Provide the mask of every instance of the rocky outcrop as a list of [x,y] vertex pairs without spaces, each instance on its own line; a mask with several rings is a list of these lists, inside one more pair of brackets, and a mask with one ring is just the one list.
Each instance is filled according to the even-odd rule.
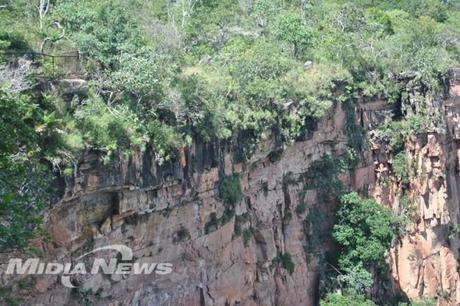
[[[460,193],[459,157],[460,143],[459,133],[460,99],[459,83],[454,82],[448,98],[442,108],[442,125],[433,126],[432,130],[425,134],[414,137],[406,144],[406,152],[412,172],[407,193],[411,212],[410,219],[403,237],[395,244],[391,251],[392,273],[394,280],[410,299],[438,296],[441,304],[450,305],[460,305],[460,281],[458,261],[459,255]],[[401,188],[395,184],[385,189],[381,183],[375,189],[375,196],[395,209],[404,209],[401,205]]]
[[[319,189],[311,184],[311,165],[325,155],[340,156],[347,148],[347,137],[343,131],[347,118],[341,105],[337,104],[312,132],[288,147],[280,148],[274,135],[266,135],[250,162],[240,162],[237,144],[221,142],[204,143],[196,140],[192,147],[184,150],[177,161],[159,165],[150,151],[116,158],[108,165],[102,164],[96,153],[87,153],[77,167],[73,178],[67,179],[65,195],[47,214],[47,225],[51,241],[36,243],[46,259],[68,262],[89,251],[105,245],[126,245],[134,251],[134,261],[169,262],[173,264],[173,273],[165,275],[78,275],[72,279],[79,289],[70,289],[63,286],[58,276],[34,277],[33,285],[26,293],[14,284],[13,289],[30,305],[72,305],[88,302],[98,305],[315,305],[318,301],[318,289],[321,278],[328,268],[326,255],[336,249],[330,234],[337,203],[332,200],[318,197]],[[363,151],[359,165],[340,178],[351,189],[370,195],[399,214],[405,211],[408,222],[404,234],[394,241],[389,257],[393,282],[390,294],[402,294],[414,300],[429,296],[440,296],[449,306],[460,303],[460,278],[457,271],[459,254],[459,224],[460,86],[453,83],[448,98],[439,100],[443,126],[436,126],[426,134],[413,137],[404,147],[412,168],[408,189],[395,179],[391,169],[391,155],[385,147],[375,142]],[[392,112],[392,107],[383,101],[360,102],[355,110],[358,124],[371,134]],[[229,214],[217,190],[223,177],[239,173],[243,198],[234,208],[235,216]],[[290,254],[295,267],[291,274],[279,260],[281,254]],[[411,204],[410,209],[402,205],[404,195]]]
[[[87,154],[83,162],[78,165],[77,176],[69,183],[63,200],[49,212],[48,220],[51,242],[41,244],[47,259],[67,262],[90,250],[104,245],[123,244],[133,249],[136,260],[151,259],[155,262],[170,262],[175,267],[170,275],[132,276],[121,278],[104,275],[75,277],[81,288],[90,288],[92,292],[84,297],[99,305],[312,305],[317,298],[317,288],[325,254],[332,246],[330,232],[334,214],[334,203],[317,203],[315,190],[305,190],[301,180],[312,162],[327,154],[338,153],[345,148],[343,132],[344,114],[338,104],[309,138],[294,144],[281,152],[272,137],[261,143],[250,164],[238,162],[232,144],[216,143],[197,143],[186,152],[187,165],[183,168],[178,161],[160,166],[154,162],[154,157],[149,152],[115,160],[110,166],[103,166],[95,154]],[[29,293],[32,305],[62,305],[78,301],[75,292],[62,286],[58,277],[48,278],[38,277],[34,287]],[[235,208],[243,235],[235,232],[235,218],[222,222],[226,207],[218,195],[219,182],[224,176],[239,173],[244,198]],[[288,252],[296,266],[291,275],[276,259]],[[179,242],[178,233],[181,227],[186,229],[190,236]],[[214,213],[218,223],[210,230],[206,227],[211,221]],[[305,212],[295,213],[296,206],[306,205]]]

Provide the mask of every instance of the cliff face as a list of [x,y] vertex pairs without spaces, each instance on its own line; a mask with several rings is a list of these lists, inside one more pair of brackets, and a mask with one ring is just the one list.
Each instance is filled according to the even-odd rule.
[[[112,244],[125,245],[133,249],[135,261],[169,262],[173,264],[173,273],[165,275],[81,275],[73,278],[81,287],[72,290],[63,286],[58,276],[36,276],[32,288],[25,290],[15,285],[13,290],[34,305],[71,305],[89,301],[98,305],[314,305],[318,300],[318,289],[328,268],[326,256],[336,250],[330,233],[337,204],[317,195],[325,191],[312,183],[311,165],[325,155],[338,156],[346,151],[347,138],[343,132],[347,114],[338,103],[305,139],[281,150],[270,134],[259,146],[250,162],[238,162],[237,146],[223,143],[195,143],[179,161],[158,166],[149,152],[116,159],[109,165],[102,165],[96,154],[87,154],[76,170],[74,178],[68,180],[64,197],[47,215],[47,227],[50,233],[50,242],[36,242],[47,260],[67,262],[95,248]],[[399,293],[415,299],[427,296],[443,296],[449,306],[460,303],[460,277],[457,271],[460,243],[456,224],[460,222],[459,194],[460,186],[460,80],[455,81],[444,98],[435,99],[437,112],[441,119],[430,131],[407,142],[404,147],[413,170],[405,196],[413,203],[405,233],[394,243],[389,258],[393,285],[376,289],[375,295],[381,296]],[[363,152],[357,167],[339,177],[349,188],[372,196],[398,213],[407,208],[402,205],[403,188],[391,171],[391,157],[386,146],[372,141],[369,148]],[[391,107],[383,101],[360,102],[355,110],[357,121],[370,135],[391,112]],[[222,178],[233,173],[239,173],[244,198],[235,207],[235,216],[227,217],[226,206],[219,197],[218,186]],[[290,254],[295,267],[290,274],[277,259],[286,252]]]
[[[275,143],[267,139],[259,148],[251,164],[235,163],[231,147],[217,144],[196,144],[187,154],[188,164],[183,170],[178,163],[162,167],[157,167],[148,154],[133,156],[127,160],[119,160],[108,168],[100,165],[96,156],[88,155],[78,169],[78,176],[60,205],[50,212],[50,226],[53,243],[46,245],[48,254],[55,254],[65,260],[97,247],[110,244],[124,244],[133,249],[135,258],[153,258],[153,262],[171,262],[174,266],[173,274],[154,277],[131,276],[126,279],[103,278],[99,275],[79,280],[85,288],[90,288],[102,297],[101,304],[107,304],[109,300],[124,304],[159,305],[233,305],[239,303],[245,305],[313,305],[319,281],[319,268],[321,257],[329,248],[334,209],[323,203],[315,203],[315,190],[305,191],[300,178],[308,171],[310,163],[333,149],[340,151],[341,145],[333,146],[333,140],[340,141],[344,114],[338,106],[309,139],[290,146],[279,156],[274,155]],[[240,222],[242,231],[251,229],[252,234],[245,247],[244,235],[235,236],[235,217],[225,224],[221,222],[225,206],[218,196],[219,177],[239,172],[244,198],[236,207],[236,215],[245,216]],[[37,288],[44,292],[35,302],[67,304],[71,292],[54,279],[40,280]],[[272,261],[280,254],[289,252],[296,267],[292,275]],[[177,233],[182,226],[188,230],[190,237],[178,242]],[[300,215],[294,212],[299,203],[306,203],[308,210]],[[318,225],[313,228],[304,221],[310,214]],[[212,224],[212,213],[218,218],[217,226]],[[191,172],[191,166],[199,170]]]
[[[392,275],[395,281],[409,298],[414,299],[424,296],[439,296],[444,298],[441,304],[452,305],[458,305],[460,301],[460,284],[458,260],[460,250],[458,225],[460,221],[460,162],[460,83],[457,75],[446,99],[438,105],[433,116],[442,119],[425,134],[412,137],[405,147],[412,170],[409,182],[408,199],[413,211],[404,236],[395,244],[391,251]],[[388,175],[384,161],[378,160],[378,166],[379,172],[376,186],[373,192],[374,197],[396,209],[403,209],[401,203],[401,190],[397,184],[393,183],[383,188],[383,182]]]

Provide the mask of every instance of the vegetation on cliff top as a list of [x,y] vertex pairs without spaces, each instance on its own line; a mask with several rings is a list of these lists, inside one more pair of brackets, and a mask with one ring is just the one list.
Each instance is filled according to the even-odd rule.
[[[397,97],[399,75],[414,72],[428,87],[437,87],[440,76],[459,59],[459,1],[413,0],[376,2],[368,0],[353,1],[337,0],[320,1],[276,0],[245,1],[241,0],[127,1],[119,0],[49,1],[49,8],[38,9],[34,2],[21,0],[6,2],[0,9],[0,50],[7,51],[41,50],[46,53],[59,54],[80,49],[86,78],[91,79],[91,89],[88,96],[66,105],[57,91],[48,93],[51,104],[44,106],[42,96],[34,97],[38,106],[47,109],[57,119],[53,129],[58,130],[59,148],[48,158],[56,163],[64,163],[85,149],[96,149],[109,154],[118,150],[141,149],[150,144],[160,160],[168,157],[175,148],[188,145],[193,137],[228,139],[243,131],[252,136],[255,143],[267,129],[273,128],[280,133],[282,141],[291,142],[303,134],[307,121],[321,118],[337,98],[331,94],[337,84],[346,82],[355,94],[392,100]],[[8,81],[1,87],[8,92]]]

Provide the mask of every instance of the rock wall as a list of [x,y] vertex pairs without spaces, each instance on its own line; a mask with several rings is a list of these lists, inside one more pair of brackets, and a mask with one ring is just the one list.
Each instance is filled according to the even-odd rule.
[[[75,171],[75,177],[67,181],[65,195],[47,214],[47,227],[50,233],[50,241],[36,243],[46,259],[67,262],[97,247],[113,244],[123,244],[133,249],[135,261],[171,262],[174,271],[167,275],[88,275],[76,277],[73,281],[81,285],[78,290],[63,287],[58,276],[35,276],[32,288],[25,289],[13,283],[13,293],[24,298],[26,305],[77,305],[87,303],[98,305],[315,305],[318,301],[318,288],[323,274],[328,268],[325,257],[336,249],[330,234],[337,205],[332,201],[320,201],[316,194],[321,191],[308,187],[309,181],[305,179],[312,163],[326,154],[338,157],[347,149],[347,138],[343,133],[346,115],[338,103],[305,139],[282,149],[269,134],[259,145],[251,161],[243,163],[238,161],[238,147],[229,143],[204,143],[197,141],[178,161],[159,166],[150,151],[116,159],[108,165],[103,165],[96,154],[87,153]],[[410,200],[416,204],[403,237],[394,242],[389,258],[393,282],[391,287],[381,287],[377,295],[400,293],[415,299],[427,296],[441,296],[448,305],[460,304],[460,279],[457,269],[460,241],[455,226],[459,221],[460,93],[460,81],[454,77],[454,83],[445,99],[440,99],[439,109],[444,125],[412,139],[405,148],[412,165],[420,175],[410,177]],[[342,176],[341,180],[352,189],[372,196],[398,213],[403,209],[401,204],[402,186],[391,174],[391,156],[383,145],[372,144],[362,154],[358,167]],[[235,208],[236,215],[225,222],[225,205],[218,195],[218,185],[222,178],[233,173],[239,173],[244,198]],[[391,113],[391,107],[383,101],[360,102],[355,111],[360,125],[370,133]],[[276,259],[285,252],[290,254],[296,267],[291,275]],[[240,226],[245,235],[235,232],[235,221]]]
[[[231,145],[219,143],[196,143],[186,154],[187,166],[183,169],[178,162],[160,166],[155,163],[152,155],[147,153],[119,159],[108,166],[102,165],[96,154],[87,154],[78,168],[76,178],[68,183],[65,195],[61,202],[49,212],[48,221],[51,242],[38,245],[45,251],[47,260],[55,259],[65,262],[97,247],[112,244],[123,244],[133,248],[135,259],[174,263],[173,273],[168,275],[130,276],[125,278],[103,275],[78,277],[77,282],[82,286],[79,292],[63,287],[58,277],[36,277],[34,289],[26,291],[32,305],[69,305],[81,303],[82,297],[98,305],[313,305],[316,299],[323,254],[332,247],[330,232],[334,214],[334,203],[316,203],[316,190],[305,191],[301,178],[309,169],[310,164],[324,155],[344,150],[346,141],[342,133],[344,114],[338,104],[308,138],[280,151],[272,137],[261,143],[251,163],[238,163]],[[244,235],[235,235],[235,218],[222,225],[225,204],[218,197],[218,185],[221,177],[239,172],[244,198],[235,208],[236,215],[244,217],[241,226],[243,232],[249,228],[252,234],[245,247]],[[291,274],[276,262],[277,255],[290,253],[296,269]],[[206,230],[215,212],[219,224],[215,230]],[[179,228],[186,228],[190,237],[178,242]],[[299,204],[307,205],[304,213],[294,213]],[[78,293],[90,288],[92,293],[81,297]],[[317,225],[311,226],[308,221],[310,215]]]
[[[460,209],[460,101],[460,80],[458,74],[453,76],[453,83],[443,102],[438,109],[441,120],[439,124],[435,124],[425,135],[414,136],[406,144],[405,149],[412,171],[407,192],[410,206],[412,213],[404,235],[399,241],[395,242],[391,252],[392,277],[410,299],[419,299],[425,297],[439,296],[441,305],[460,305],[460,280],[458,263],[460,247],[459,239]],[[395,182],[383,188],[387,170],[382,170],[379,175],[382,179],[374,190],[374,196],[378,199],[397,210],[405,209],[401,204],[401,187]],[[385,161],[378,161],[379,169],[385,169]]]

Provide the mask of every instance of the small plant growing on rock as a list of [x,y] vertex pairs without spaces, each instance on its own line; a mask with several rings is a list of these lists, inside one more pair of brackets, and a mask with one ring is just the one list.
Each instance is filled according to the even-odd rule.
[[21,278],[16,281],[19,288],[24,290],[32,288],[34,285],[34,280],[31,278]]
[[280,254],[275,260],[277,263],[281,264],[281,266],[291,274],[293,273],[295,268],[295,264],[292,260],[290,253],[286,252],[284,254]]
[[223,214],[220,220],[222,226],[226,224],[231,220],[234,215],[234,210],[230,209],[226,209]]
[[302,202],[303,203],[301,203],[297,206],[295,210],[296,214],[300,215],[304,213],[306,211],[307,207],[307,205],[306,204]]
[[328,293],[326,296],[320,303],[321,306],[347,306],[351,305],[356,306],[376,306],[376,304],[371,301],[360,295],[346,295],[348,294],[343,295],[338,293]]
[[234,237],[239,237],[242,233],[242,224],[244,224],[248,221],[248,217],[247,213],[244,214],[235,216]]
[[63,173],[64,177],[71,177],[73,174],[73,169],[70,167],[66,167],[65,169],[64,167]]
[[409,183],[409,171],[407,163],[407,159],[405,154],[404,152],[400,152],[394,156],[392,164],[392,168],[395,175],[401,182],[401,183],[405,184]]
[[181,242],[187,240],[191,238],[191,236],[188,229],[184,226],[182,224],[176,234],[176,242]]
[[221,181],[219,185],[219,196],[224,202],[226,204],[233,206],[240,202],[243,196],[241,189],[240,182],[240,178],[238,174],[232,174],[234,175],[224,177]]
[[242,231],[240,222],[236,219],[235,221],[234,230],[234,236],[238,237],[239,236],[241,235]]
[[87,290],[82,289],[84,288],[77,287],[72,289],[71,294],[74,298],[75,299],[78,301],[79,305],[88,306],[92,305],[90,298],[91,293],[91,289]]
[[402,195],[399,201],[399,207],[400,213],[399,215],[401,223],[401,230],[406,230],[407,227],[409,227],[417,216],[417,209],[418,205],[415,201],[411,201],[408,195]]
[[448,238],[451,239],[455,238],[456,237],[460,234],[460,225],[458,224],[452,224],[449,228],[449,233]]
[[346,166],[343,161],[334,156],[328,155],[324,155],[321,159],[315,160],[311,165],[308,171],[305,175],[310,188],[311,189],[317,189],[319,199],[323,201],[334,199],[338,196],[343,193],[344,187],[339,177],[341,173],[346,170]]
[[262,183],[261,181],[261,186],[265,197],[266,195],[267,197],[269,189],[268,184],[268,182],[264,181]]
[[217,215],[214,211],[210,216],[210,221],[205,224],[205,234],[208,234],[216,230],[217,230],[218,226],[218,222]]
[[245,247],[248,247],[249,245],[249,243],[252,237],[252,231],[249,227],[249,229],[245,229],[243,232],[243,242]]
[[438,304],[436,298],[426,298],[426,299],[418,301],[412,301],[409,303],[401,303],[397,305],[399,306],[435,306]]

